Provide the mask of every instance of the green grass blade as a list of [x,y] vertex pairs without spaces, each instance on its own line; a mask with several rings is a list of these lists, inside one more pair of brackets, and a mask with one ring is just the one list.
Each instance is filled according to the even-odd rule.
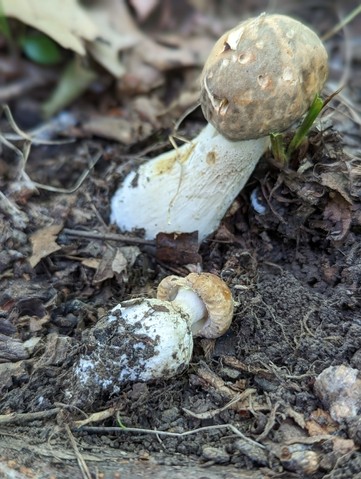
[[273,156],[276,161],[277,164],[281,166],[285,166],[286,165],[288,160],[285,149],[284,144],[284,139],[283,134],[279,133],[271,133],[270,135],[271,145],[271,149]]
[[5,16],[3,7],[2,2],[1,0],[0,1],[0,34],[3,34],[6,39],[8,42],[12,42],[12,36],[7,17]]
[[317,94],[314,99],[307,114],[302,122],[300,126],[297,130],[288,147],[287,152],[288,159],[296,149],[300,146],[304,139],[307,135],[314,122],[320,113],[324,105],[324,102],[321,97]]

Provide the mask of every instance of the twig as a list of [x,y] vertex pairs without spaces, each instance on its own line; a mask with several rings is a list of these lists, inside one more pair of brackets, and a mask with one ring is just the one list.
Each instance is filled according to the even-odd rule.
[[62,232],[67,235],[71,236],[80,237],[91,239],[96,239],[102,241],[114,241],[127,243],[132,244],[140,244],[152,246],[155,246],[155,241],[150,240],[146,240],[142,238],[129,237],[125,235],[118,234],[104,233],[99,233],[87,231],[83,231],[64,228]]
[[4,415],[0,415],[0,425],[13,424],[20,424],[36,420],[43,419],[51,417],[55,415],[59,412],[59,408],[53,408],[53,409],[42,411],[31,413],[13,413]]
[[86,463],[84,459],[80,453],[73,435],[70,429],[68,424],[65,424],[65,429],[66,431],[71,444],[74,450],[75,455],[77,459],[78,464],[84,479],[92,479],[92,476]]
[[[18,96],[25,96],[29,90],[52,83],[55,83],[58,79],[54,70],[47,70],[34,64],[34,63],[21,60],[20,66],[17,60],[15,68],[19,71],[19,65],[21,77],[10,83],[6,82],[0,88],[0,102],[4,103],[9,101]],[[3,72],[3,69],[1,69],[0,76]],[[11,46],[8,41],[8,46]],[[2,10],[1,13],[3,15]]]
[[361,13],[361,5],[360,5],[353,10],[337,24],[330,30],[324,35],[321,37],[322,41],[325,41],[332,37],[335,34],[342,29],[349,23],[358,15]]
[[310,437],[298,436],[287,439],[283,442],[287,445],[298,444],[303,444],[312,445],[319,442],[329,441],[333,441],[338,439],[338,436],[334,436],[330,434],[325,434],[323,435],[318,435]]
[[10,125],[13,129],[17,135],[18,135],[25,140],[31,142],[31,137],[26,133],[19,128],[14,119],[10,109],[8,105],[3,105],[2,107],[6,117]]
[[109,409],[94,413],[85,419],[77,421],[74,422],[77,427],[81,427],[93,422],[99,422],[109,418],[113,416],[115,412],[115,408],[109,408]]
[[[102,155],[99,150],[88,167],[80,176],[73,187],[69,188],[63,188],[55,187],[36,182],[29,178],[25,170],[27,162],[33,142],[33,138],[28,134],[20,129],[17,125],[12,115],[10,108],[6,105],[2,105],[2,108],[10,125],[15,132],[24,142],[22,151],[14,145],[2,134],[0,134],[0,143],[2,143],[17,154],[20,158],[21,163],[20,168],[20,173],[26,181],[30,183],[33,188],[36,188],[57,193],[66,194],[71,194],[77,191],[83,183]],[[37,144],[50,144],[50,142],[44,141],[38,141]]]
[[16,206],[16,204],[8,198],[0,191],[0,211],[1,211],[10,217],[14,227],[22,229],[25,228],[29,221],[27,215]]
[[182,123],[187,117],[189,115],[195,111],[201,104],[202,103],[198,102],[194,105],[191,105],[181,116],[177,121],[174,126],[174,132],[177,132],[179,128]]
[[[226,424],[206,426],[187,431],[180,433],[148,429],[127,427],[122,425],[121,427],[84,427],[73,429],[74,431],[79,432],[84,431],[84,432],[105,434],[129,432],[133,432],[141,434],[153,434],[161,436],[178,437],[183,437],[196,434],[202,432],[213,430],[227,429],[231,431],[236,435],[247,441],[264,449],[267,447],[247,437],[242,433],[234,426],[232,424],[226,423]],[[119,418],[119,412],[116,417]]]
[[55,187],[48,185],[43,184],[33,181],[32,181],[35,186],[40,189],[53,192],[65,194],[71,194],[77,191],[83,183],[101,157],[103,153],[98,152],[87,169],[80,175],[73,187],[69,188],[70,189],[64,188]]
[[232,368],[251,374],[258,376],[264,377],[268,379],[274,379],[274,374],[268,369],[264,369],[244,363],[232,356],[222,356],[222,360],[223,364]]
[[280,403],[276,402],[276,403],[271,410],[270,414],[263,432],[259,435],[258,434],[257,440],[261,440],[265,439],[271,430],[274,426],[276,421],[276,414],[278,409],[280,405]]
[[[48,122],[41,125],[33,129],[28,131],[27,136],[29,136],[33,145],[43,145],[47,146],[68,144],[73,143],[77,140],[74,138],[68,138],[53,140],[49,140],[42,137],[43,136],[55,135],[63,132],[66,127],[67,123],[58,118],[54,118]],[[4,133],[3,136],[8,140],[13,141],[17,141],[25,139],[22,130],[20,134],[16,133]],[[73,123],[70,124],[73,126]]]
[[238,405],[252,394],[257,391],[254,389],[246,389],[243,393],[239,393],[234,396],[227,404],[220,408],[218,408],[201,413],[195,413],[188,409],[182,408],[185,413],[192,417],[202,420],[212,418],[225,410],[230,409],[233,405],[236,411],[244,410],[248,411],[250,408],[240,407],[236,407]]

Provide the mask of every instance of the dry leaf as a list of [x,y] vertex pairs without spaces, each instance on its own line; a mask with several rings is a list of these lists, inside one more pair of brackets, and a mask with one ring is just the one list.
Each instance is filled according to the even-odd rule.
[[326,222],[331,224],[330,228],[329,235],[333,240],[339,241],[344,239],[348,233],[351,223],[352,219],[351,212],[351,205],[344,198],[341,194],[335,192],[332,194],[330,194],[330,200],[327,204],[324,210],[323,215]]
[[309,435],[312,436],[319,436],[331,434],[337,430],[338,426],[336,422],[331,418],[330,414],[322,409],[317,409],[311,413],[310,418],[305,425]]
[[112,269],[113,272],[119,274],[125,271],[128,263],[125,257],[122,252],[118,249],[117,249],[116,253],[111,265]]
[[93,280],[93,284],[96,284],[112,278],[116,275],[122,274],[122,280],[125,281],[127,280],[126,272],[128,267],[131,267],[140,253],[140,249],[136,246],[123,246],[125,247],[115,248],[108,247],[103,254],[101,259],[91,258],[86,258],[82,260],[82,264],[85,266],[96,269]]
[[82,124],[82,129],[85,133],[94,135],[111,140],[118,141],[126,145],[132,145],[136,141],[138,141],[151,134],[150,126],[146,124],[147,128],[142,131],[141,124],[141,120],[133,120],[129,121],[124,118],[115,118],[110,116],[100,115],[95,115],[87,121]]
[[86,258],[81,261],[82,265],[86,266],[86,267],[94,269],[98,269],[98,268],[100,264],[100,260],[96,258]]
[[323,172],[321,175],[321,184],[329,188],[334,191],[337,191],[348,203],[352,204],[352,199],[349,194],[349,182],[344,175],[339,172],[335,171],[336,172]]
[[[20,361],[28,358],[28,354],[24,347],[23,342],[18,339],[10,337],[6,335],[0,334],[0,363],[6,363],[10,361]],[[0,379],[4,379],[0,375]],[[0,383],[2,387],[2,383],[0,382]]]
[[32,254],[29,260],[30,265],[34,267],[39,263],[41,259],[46,257],[56,251],[60,250],[62,248],[55,241],[59,232],[63,229],[63,224],[58,224],[45,227],[35,232],[30,236],[30,240],[32,245]]
[[141,252],[137,246],[125,246],[117,249],[116,254],[112,263],[112,269],[116,275],[121,275],[120,279],[124,282],[128,282],[128,277],[127,273],[128,269],[132,267],[136,259]]
[[42,318],[33,317],[29,316],[23,318],[23,321],[27,320],[28,321],[29,329],[30,332],[37,332],[42,330],[43,326],[43,325],[48,323],[50,319],[50,315],[48,314]]
[[112,268],[112,264],[114,260],[116,253],[116,249],[109,247],[107,247],[102,257],[98,267],[94,275],[93,284],[97,284],[109,279],[113,278],[114,272]]
[[134,9],[137,17],[140,22],[142,22],[148,18],[149,16],[158,5],[159,4],[159,0],[130,0],[130,3]]
[[193,51],[188,48],[183,46],[183,38],[180,44],[169,47],[162,45],[158,43],[140,30],[134,21],[124,1],[107,0],[106,4],[106,8],[113,21],[118,23],[114,28],[124,36],[138,39],[129,56],[126,51],[123,57],[126,73],[119,83],[119,91],[129,94],[136,94],[148,92],[158,87],[164,83],[165,79],[162,73],[171,70],[200,65],[200,57],[199,50]]
[[124,32],[123,26],[118,22],[125,17],[120,17],[115,23],[111,11],[103,8],[95,8],[89,11],[90,17],[101,34],[96,40],[89,44],[87,49],[97,61],[101,65],[116,78],[120,78],[125,72],[125,68],[123,64],[120,60],[120,52],[130,48],[137,44],[139,40],[139,35]]
[[289,418],[290,417],[295,422],[297,426],[301,427],[303,430],[305,427],[306,423],[304,415],[302,413],[298,412],[291,407],[287,407],[286,412]]
[[199,247],[198,234],[196,231],[191,233],[159,233],[156,237],[156,259],[162,262],[181,265],[202,263],[202,256],[198,253]]
[[335,437],[333,440],[333,452],[337,453],[339,455],[344,455],[349,454],[354,451],[358,449],[358,447],[357,447],[352,439],[347,439],[340,437]]
[[81,55],[85,55],[83,40],[92,41],[99,35],[99,31],[84,8],[80,4],[77,0],[2,0],[2,10],[6,16],[15,18],[27,25],[29,25],[44,33],[53,39],[63,47],[72,50]]
[[134,264],[137,258],[141,253],[141,251],[138,246],[132,245],[134,246],[124,246],[119,248],[119,250],[126,259],[128,264],[128,267],[132,267]]

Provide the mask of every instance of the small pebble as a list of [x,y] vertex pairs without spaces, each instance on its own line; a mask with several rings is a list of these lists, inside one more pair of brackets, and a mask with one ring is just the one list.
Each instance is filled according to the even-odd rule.
[[330,414],[333,419],[338,422],[342,422],[344,419],[348,419],[356,416],[361,408],[361,381],[358,377],[358,370],[344,365],[332,366],[327,368],[318,375],[315,381],[314,388],[316,394],[321,400],[324,406],[329,409]]
[[166,409],[162,414],[162,421],[166,423],[170,423],[176,420],[180,416],[179,409],[176,407],[171,407],[173,408]]
[[212,461],[215,463],[221,464],[229,462],[230,457],[228,453],[223,449],[210,446],[204,446],[202,449],[202,458],[208,461]]

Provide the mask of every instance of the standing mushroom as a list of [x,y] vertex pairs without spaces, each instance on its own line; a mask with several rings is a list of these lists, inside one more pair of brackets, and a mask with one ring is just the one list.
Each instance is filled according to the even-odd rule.
[[72,368],[66,382],[66,399],[80,407],[88,407],[102,396],[108,397],[117,394],[126,383],[130,382],[154,380],[160,378],[170,378],[180,373],[188,366],[193,350],[193,336],[201,336],[205,338],[217,338],[226,332],[230,326],[233,314],[233,300],[230,290],[223,280],[210,273],[191,273],[185,278],[174,276],[166,277],[159,285],[156,299],[140,298],[122,302],[116,306],[92,328],[84,334],[82,343],[86,346],[86,350],[79,357]]
[[143,228],[147,239],[152,239],[160,232],[189,232],[198,231],[199,242],[216,230],[227,210],[248,179],[260,158],[269,146],[268,134],[282,131],[288,128],[306,112],[316,94],[321,91],[328,74],[327,53],[321,41],[315,33],[303,24],[287,16],[262,14],[256,18],[249,19],[223,35],[216,43],[205,65],[201,78],[201,107],[209,123],[194,140],[149,161],[128,175],[113,197],[111,203],[111,220],[122,230],[129,231],[135,228]]

